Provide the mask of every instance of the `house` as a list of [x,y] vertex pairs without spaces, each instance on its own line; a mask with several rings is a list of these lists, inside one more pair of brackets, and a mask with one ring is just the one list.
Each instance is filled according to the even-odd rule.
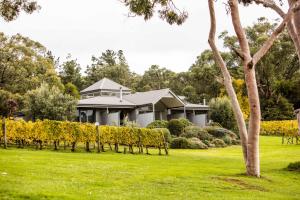
[[178,96],[169,89],[154,90],[146,92],[142,92],[132,93],[130,89],[106,78],[103,79],[88,87],[80,92],[81,98],[77,106],[77,111],[78,120],[82,122],[98,122],[102,125],[116,125],[118,126],[123,125],[125,119],[130,121],[134,121],[142,127],[146,127],[147,125],[155,120],[167,120],[179,118],[186,118],[196,125],[203,126],[208,122],[207,115],[209,108],[207,105],[196,104],[192,104],[186,101],[183,96]]

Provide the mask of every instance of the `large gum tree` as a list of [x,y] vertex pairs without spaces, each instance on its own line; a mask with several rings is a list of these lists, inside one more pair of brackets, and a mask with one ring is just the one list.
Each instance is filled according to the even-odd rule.
[[[245,120],[238,101],[237,96],[232,83],[232,78],[222,57],[215,43],[216,27],[216,18],[214,4],[216,0],[208,0],[208,7],[210,14],[211,27],[208,41],[213,52],[215,61],[221,70],[223,77],[223,83],[225,87],[232,104],[240,135],[247,175],[251,176],[260,177],[259,141],[259,137],[261,116],[260,104],[257,86],[255,71],[256,65],[260,60],[268,51],[278,36],[290,22],[298,7],[298,3],[294,3],[283,17],[282,21],[270,36],[268,39],[254,55],[250,53],[249,44],[244,30],[241,23],[240,13],[238,5],[240,1],[236,0],[228,0],[229,10],[233,27],[239,43],[239,47],[236,51],[240,58],[243,67],[250,108],[250,115],[248,129],[246,126]],[[188,16],[187,11],[182,11],[177,8],[172,0],[122,0],[129,9],[132,14],[144,17],[145,21],[149,19],[157,12],[161,18],[171,24],[182,24]]]

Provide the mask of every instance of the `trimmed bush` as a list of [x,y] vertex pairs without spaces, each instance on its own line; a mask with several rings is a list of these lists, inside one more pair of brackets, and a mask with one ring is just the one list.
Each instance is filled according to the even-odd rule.
[[296,171],[300,172],[300,161],[297,161],[299,162],[290,163],[287,168],[289,171]]
[[166,141],[166,142],[171,143],[172,139],[172,137],[169,130],[166,128],[156,128],[153,130],[157,130],[162,132]]
[[163,120],[156,120],[147,125],[147,128],[153,129],[156,128],[168,128],[168,123],[170,122]]
[[191,126],[194,124],[192,123],[187,119],[185,118],[179,118],[181,119],[177,119],[185,126],[183,127]]
[[220,139],[217,139],[217,138],[213,140],[212,143],[213,145],[214,143],[215,147],[226,147],[226,145],[224,141]]
[[222,138],[226,136],[228,136],[232,138],[232,139],[236,139],[237,137],[237,135],[231,131],[227,129],[219,127],[213,126],[209,126],[204,128],[208,133],[217,138]]
[[232,138],[229,136],[227,135],[222,138],[222,140],[226,143],[224,144],[231,145],[232,145]]
[[171,143],[171,148],[176,149],[185,149],[189,148],[189,144],[187,139],[183,137],[177,137],[179,138],[174,138]]
[[200,127],[194,126],[187,126],[189,127],[185,127],[184,132],[185,133],[181,134],[181,137],[192,138],[192,137],[196,137],[203,141],[204,140],[212,140],[213,138],[213,136],[209,134],[206,130]]
[[173,119],[169,121],[168,128],[171,134],[174,135],[178,136],[183,133],[184,127],[185,129],[185,124],[181,121],[177,119]]
[[200,139],[193,137],[195,138],[189,138],[188,141],[188,147],[191,149],[207,149],[208,147],[207,145],[203,143]]
[[240,140],[236,139],[232,139],[231,143],[232,141],[232,145],[240,145],[241,144]]

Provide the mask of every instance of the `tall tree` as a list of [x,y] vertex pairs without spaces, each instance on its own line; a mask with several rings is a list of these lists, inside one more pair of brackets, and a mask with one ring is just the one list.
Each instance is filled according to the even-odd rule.
[[138,75],[130,71],[125,57],[122,50],[120,50],[116,52],[112,50],[107,50],[99,57],[92,56],[92,64],[87,67],[85,81],[86,86],[88,86],[96,82],[105,77],[114,80],[114,81],[130,88],[135,88],[136,86],[136,81],[138,81]]
[[72,59],[70,54],[67,58],[67,62],[66,60],[59,68],[60,69],[59,74],[60,77],[62,82],[66,85],[66,84],[70,83],[76,86],[79,90],[83,89],[83,82],[80,71],[81,71],[81,68],[76,59]]
[[[222,57],[215,44],[216,22],[214,4],[214,0],[208,0],[211,20],[211,28],[209,38],[209,43],[213,51],[216,62],[220,68],[223,75],[224,84],[232,103],[241,138],[243,151],[247,172],[248,175],[260,177],[259,144],[260,116],[260,106],[255,71],[255,66],[262,57],[266,54],[276,38],[282,31],[287,23],[290,19],[292,13],[291,9],[282,22],[269,38],[256,53],[252,56],[250,51],[248,42],[241,24],[238,4],[238,0],[228,0],[231,16],[233,26],[239,42],[241,62],[243,66],[245,77],[245,81],[249,98],[250,111],[249,128],[247,132],[245,121],[235,92],[232,83],[230,74]],[[145,19],[150,19],[157,10],[156,8],[162,8],[158,10],[160,17],[167,20],[170,24],[174,23],[181,24],[187,16],[178,11],[174,5],[172,0],[160,0],[156,1],[148,0],[124,0],[125,4],[129,7],[130,11],[138,15],[143,15]],[[167,12],[161,12],[163,9]]]
[[143,91],[150,90],[157,90],[167,88],[169,88],[170,84],[170,80],[175,76],[175,73],[165,68],[162,68],[157,65],[152,65],[149,69],[145,71],[140,83],[140,86]]

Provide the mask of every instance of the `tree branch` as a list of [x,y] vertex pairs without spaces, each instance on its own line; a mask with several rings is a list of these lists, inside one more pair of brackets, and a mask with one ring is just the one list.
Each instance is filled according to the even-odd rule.
[[250,48],[246,37],[246,34],[241,24],[239,11],[238,6],[238,1],[236,0],[229,0],[228,3],[230,7],[231,11],[231,15],[232,21],[234,28],[236,34],[243,54],[244,60],[244,62],[250,62],[251,60]]
[[292,15],[292,9],[289,9],[289,10],[285,17],[281,23],[274,31],[272,34],[259,50],[255,53],[251,62],[252,66],[257,64],[262,57],[266,54],[273,44],[274,42],[282,31],[283,31],[287,24],[290,20]]
[[256,4],[261,4],[265,7],[271,8],[273,10],[279,14],[277,15],[279,15],[283,18],[284,18],[286,14],[285,13],[273,0],[254,0]]

